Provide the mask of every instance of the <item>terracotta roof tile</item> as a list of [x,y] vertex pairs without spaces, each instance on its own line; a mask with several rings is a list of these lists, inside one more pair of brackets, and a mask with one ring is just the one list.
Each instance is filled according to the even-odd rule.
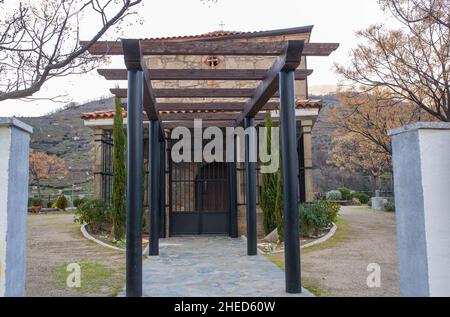
[[[84,120],[93,120],[106,119],[110,119],[114,118],[115,112],[114,110],[108,110],[104,111],[96,111],[92,112],[82,113],[81,118]],[[322,105],[321,100],[296,100],[296,109],[320,109]],[[221,110],[180,110],[160,111],[160,113],[166,113],[166,114],[170,113],[174,114],[177,113],[227,113],[226,109]],[[125,110],[122,113],[122,115],[125,119],[127,116],[127,111]]]
[[272,30],[250,31],[233,31],[219,30],[201,34],[193,35],[158,37],[144,38],[141,40],[154,41],[175,41],[198,40],[204,40],[230,37],[233,38],[237,36],[240,37],[257,37],[262,36],[281,35],[303,33],[311,33],[313,26],[309,25],[305,26],[289,28]]

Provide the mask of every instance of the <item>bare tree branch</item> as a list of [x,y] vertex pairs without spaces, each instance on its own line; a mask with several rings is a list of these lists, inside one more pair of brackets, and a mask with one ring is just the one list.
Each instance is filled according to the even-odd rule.
[[[90,56],[87,52],[90,47],[104,35],[113,26],[120,22],[127,16],[134,13],[131,9],[143,1],[141,0],[49,0],[33,1],[29,0],[20,2],[17,8],[8,14],[4,14],[0,19],[0,100],[27,98],[39,91],[44,83],[53,78],[75,73],[85,73],[95,68],[104,58]],[[90,16],[101,22],[99,27],[82,48],[79,44],[80,26],[81,17]],[[4,5],[0,0],[0,5]]]

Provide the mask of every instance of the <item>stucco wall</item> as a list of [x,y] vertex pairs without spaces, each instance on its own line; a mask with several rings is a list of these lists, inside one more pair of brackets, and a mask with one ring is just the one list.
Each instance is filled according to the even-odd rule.
[[450,123],[420,123],[391,131],[393,147],[394,179],[395,189],[397,234],[401,293],[405,296],[450,296],[450,287],[448,282],[450,278],[450,197],[448,193],[450,186]]
[[0,296],[24,296],[25,288],[26,254],[27,214],[28,186],[28,161],[30,136],[32,129],[28,126],[14,118],[0,118],[0,231]]

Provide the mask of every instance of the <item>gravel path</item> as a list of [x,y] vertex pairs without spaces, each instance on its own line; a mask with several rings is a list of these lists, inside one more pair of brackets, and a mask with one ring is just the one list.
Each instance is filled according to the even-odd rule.
[[[302,257],[302,273],[304,278],[323,289],[322,296],[399,296],[399,275],[397,265],[395,215],[395,214],[372,210],[360,207],[343,207],[340,213],[342,220],[341,228],[345,234],[339,234],[337,238],[328,245],[303,252]],[[381,288],[368,288],[366,281],[369,274],[366,267],[371,263],[376,263],[380,265],[381,271]]]
[[[26,296],[110,296],[124,285],[124,271],[125,260],[124,253],[107,249],[87,240],[81,236],[79,224],[74,223],[72,214],[67,213],[49,214],[29,215],[28,220],[28,244],[26,290]],[[62,272],[62,282],[66,273],[64,269],[67,264],[72,262],[81,263],[89,263],[91,271],[95,269],[95,274],[81,273],[82,289],[69,288],[59,281],[55,272],[59,267]],[[104,266],[110,272],[115,272],[110,276],[105,273]],[[89,278],[94,275],[90,281]]]

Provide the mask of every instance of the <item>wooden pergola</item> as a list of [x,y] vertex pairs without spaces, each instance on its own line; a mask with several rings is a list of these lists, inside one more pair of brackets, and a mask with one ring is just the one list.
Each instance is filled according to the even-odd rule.
[[[282,156],[289,159],[282,160],[284,199],[286,284],[286,292],[301,293],[300,268],[298,181],[296,175],[297,147],[294,81],[306,79],[312,70],[298,70],[302,56],[329,56],[339,45],[334,43],[308,43],[298,40],[282,42],[231,42],[226,40],[210,41],[187,41],[173,42],[149,40],[124,39],[120,42],[98,42],[89,48],[89,52],[94,55],[124,55],[126,69],[98,69],[99,73],[109,80],[128,80],[128,88],[115,88],[110,91],[119,98],[127,98],[128,121],[127,130],[127,276],[126,290],[128,296],[142,296],[142,240],[141,227],[143,160],[143,115],[144,111],[150,123],[149,136],[149,167],[150,241],[149,256],[159,255],[159,219],[164,183],[160,168],[165,161],[164,141],[165,135],[164,130],[180,126],[192,127],[194,118],[202,118],[203,126],[232,127],[251,127],[264,119],[264,111],[280,108],[282,143]],[[274,62],[268,70],[242,69],[211,70],[197,69],[148,69],[144,56],[176,55],[213,55],[225,56],[274,56]],[[257,255],[256,222],[256,162],[249,162],[249,151],[255,146],[253,138],[246,136],[245,149],[247,228],[247,252],[249,256]],[[255,89],[241,88],[199,88],[153,89],[151,80],[208,80],[261,81]],[[223,101],[199,102],[158,102],[158,98],[248,98],[246,102]],[[236,163],[231,163],[228,169],[229,185],[229,204],[231,209],[236,208]],[[237,228],[231,228],[231,236],[237,236]],[[276,102],[271,98],[280,98]]]

